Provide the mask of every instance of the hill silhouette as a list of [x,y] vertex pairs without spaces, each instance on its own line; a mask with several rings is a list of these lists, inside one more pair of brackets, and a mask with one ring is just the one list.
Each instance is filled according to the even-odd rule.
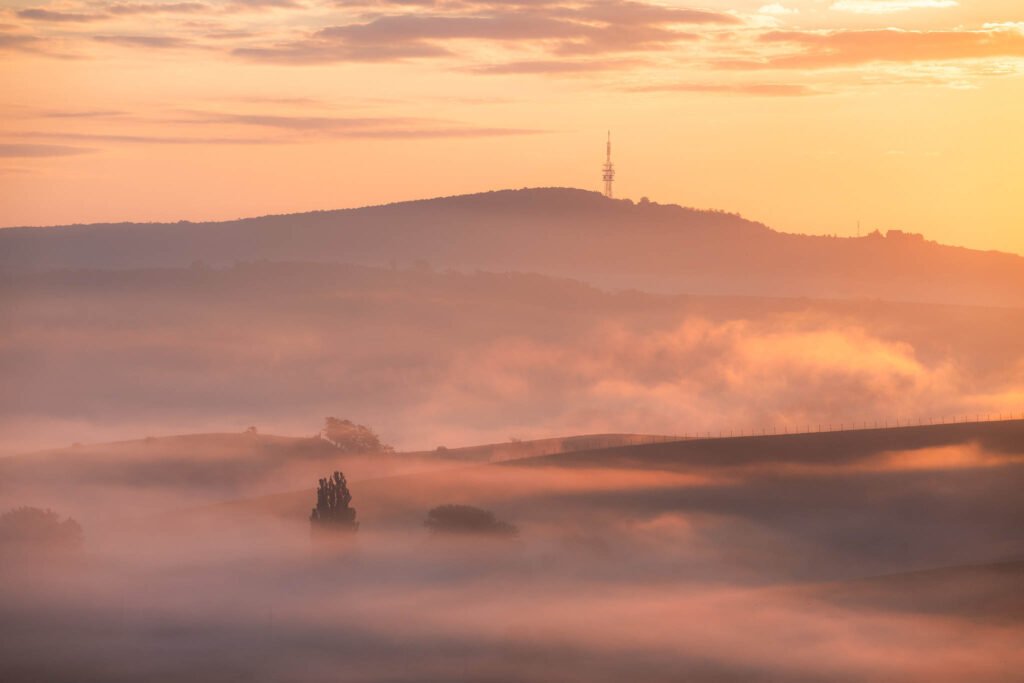
[[0,231],[0,271],[173,267],[202,262],[215,265],[261,260],[295,260],[444,268],[525,271],[578,278],[599,286],[669,292],[882,299],[1017,306],[1024,287],[1024,257],[945,246],[896,230],[853,239],[785,234],[734,214],[627,200],[612,200],[594,192],[559,187],[500,191],[335,211],[324,211],[204,223],[95,224],[40,228],[11,228]]

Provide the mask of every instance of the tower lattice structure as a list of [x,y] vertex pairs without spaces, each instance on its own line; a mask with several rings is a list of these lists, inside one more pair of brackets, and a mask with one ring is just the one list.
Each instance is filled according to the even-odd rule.
[[606,145],[606,160],[603,169],[604,195],[609,198],[613,198],[613,183],[615,175],[615,170],[611,158],[611,147],[610,132],[609,130]]

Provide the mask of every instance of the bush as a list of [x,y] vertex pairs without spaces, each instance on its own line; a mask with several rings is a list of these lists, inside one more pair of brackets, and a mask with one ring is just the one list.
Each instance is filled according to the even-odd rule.
[[513,536],[518,534],[518,529],[513,525],[497,519],[493,512],[472,506],[455,504],[445,504],[429,510],[424,525],[433,531],[440,533],[473,534],[503,536]]

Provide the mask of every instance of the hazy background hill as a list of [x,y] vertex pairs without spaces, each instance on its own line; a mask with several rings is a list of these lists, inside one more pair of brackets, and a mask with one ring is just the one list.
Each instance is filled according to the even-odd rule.
[[735,215],[650,203],[607,199],[595,192],[551,188],[502,191],[346,210],[263,217],[216,223],[120,224],[0,230],[0,268],[7,271],[64,268],[116,268],[181,267],[200,261],[214,266],[261,259],[344,262],[362,265],[527,271],[578,278],[603,287],[632,287],[649,291],[784,296],[855,297],[1018,306],[1024,287],[1024,257],[943,246],[898,231],[858,238],[817,237],[783,234]]

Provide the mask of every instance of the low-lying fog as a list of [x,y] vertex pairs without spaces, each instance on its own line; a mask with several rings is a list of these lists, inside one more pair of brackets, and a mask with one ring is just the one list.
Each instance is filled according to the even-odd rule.
[[50,273],[7,277],[0,288],[0,315],[5,321],[0,347],[0,455],[44,448],[195,432],[240,432],[252,424],[267,433],[310,435],[325,415],[341,415],[376,427],[396,447],[406,450],[598,432],[669,434],[790,428],[1024,411],[1024,310],[857,301],[656,296],[638,293],[607,293],[573,281],[518,274],[467,274],[325,265],[256,263],[233,268]]
[[[25,553],[4,559],[0,598],[0,679],[15,681],[628,681],[1013,681],[1024,666],[1024,500],[1024,425],[1004,423],[971,427],[894,452],[852,433],[629,447],[349,482],[360,530],[339,540],[312,539],[307,516],[316,499],[311,487],[296,493],[165,512],[125,505],[122,515],[91,516],[88,501],[48,499],[41,484],[37,501],[83,521],[82,552]],[[429,509],[446,502],[480,506],[519,528],[516,538],[433,534],[422,525]]]
[[[257,263],[231,268],[11,274],[1,284],[0,455],[64,447],[0,460],[0,680],[20,682],[341,681],[1018,681],[1024,660],[1024,420],[829,434],[829,428],[1016,414],[1024,408],[1024,309],[608,293],[575,282],[527,275],[438,273],[325,265]],[[310,535],[316,480],[337,469],[346,472],[360,529],[340,540]],[[370,425],[401,452],[347,454],[313,435],[329,414]],[[518,535],[452,535],[426,528],[429,511],[446,504],[477,506]],[[827,433],[639,444],[641,435],[815,431],[820,424]],[[529,438],[589,435],[585,440],[530,443]],[[48,528],[61,543],[26,542]],[[501,446],[461,450],[455,447],[504,442]]]

